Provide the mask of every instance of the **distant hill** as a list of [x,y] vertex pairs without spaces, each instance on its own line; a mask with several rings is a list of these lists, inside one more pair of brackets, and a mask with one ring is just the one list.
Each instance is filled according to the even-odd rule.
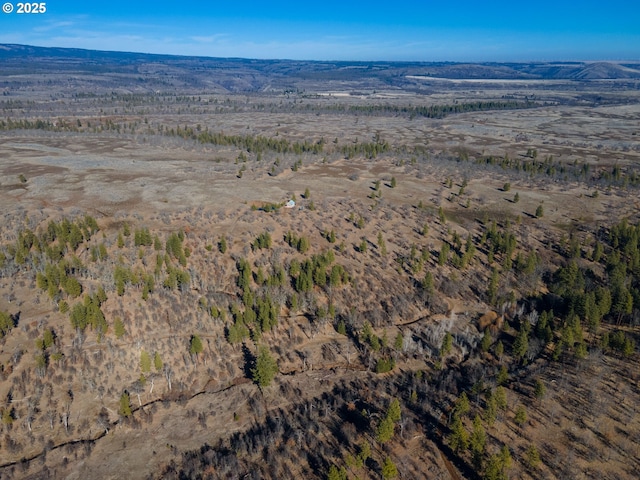
[[[70,48],[54,48],[9,44],[0,44],[0,79],[12,75],[74,75],[73,88],[83,90],[83,75],[103,75],[105,88],[124,88],[131,92],[176,89],[186,89],[228,92],[257,92],[305,88],[308,82],[347,82],[351,88],[406,88],[411,86],[408,76],[434,77],[447,79],[500,80],[560,80],[587,81],[611,79],[640,79],[640,64],[624,64],[609,62],[462,63],[444,62],[369,62],[266,60],[183,56],[89,50]],[[96,87],[95,82],[91,82],[92,89]]]
[[534,78],[545,79],[588,80],[631,79],[640,79],[640,64],[625,65],[611,62],[592,62],[590,63],[550,63],[528,64],[517,64],[512,67],[518,71],[530,75]]

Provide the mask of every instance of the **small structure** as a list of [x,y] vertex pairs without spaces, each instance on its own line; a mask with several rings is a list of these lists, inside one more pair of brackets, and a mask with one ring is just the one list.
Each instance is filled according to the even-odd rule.
[[296,205],[294,200],[290,199],[285,205],[285,208],[291,209],[295,207],[295,205]]

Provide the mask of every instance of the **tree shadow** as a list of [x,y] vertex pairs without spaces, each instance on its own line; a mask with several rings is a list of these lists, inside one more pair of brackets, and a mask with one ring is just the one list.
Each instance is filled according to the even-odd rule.
[[256,357],[247,346],[243,341],[242,347],[243,361],[244,359],[243,370],[244,374],[246,378],[251,379],[253,378],[253,373],[252,371],[255,367],[256,361]]

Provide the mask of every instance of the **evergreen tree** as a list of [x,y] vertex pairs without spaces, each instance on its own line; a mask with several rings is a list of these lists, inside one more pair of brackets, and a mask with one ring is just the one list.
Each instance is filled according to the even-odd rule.
[[50,347],[53,345],[55,338],[54,332],[50,329],[46,329],[44,332],[43,337],[43,345],[45,349]]
[[473,421],[473,428],[470,440],[470,447],[474,456],[482,456],[484,453],[486,445],[486,433],[482,424],[480,416],[476,415]]
[[460,416],[455,416],[453,423],[451,427],[451,431],[448,437],[449,444],[455,452],[459,452],[468,448],[469,442],[469,437],[468,433],[464,427],[461,420]]
[[507,409],[507,402],[506,389],[502,386],[498,386],[496,389],[494,394],[496,402],[498,409],[503,410],[503,411]]
[[465,416],[470,410],[470,405],[468,397],[466,392],[462,392],[458,399],[456,401],[453,412],[454,416],[461,417]]
[[497,385],[501,386],[506,384],[509,378],[509,374],[507,368],[503,364],[500,369],[497,376],[496,381]]
[[433,295],[435,291],[434,282],[433,276],[431,272],[427,271],[424,278],[422,282],[422,287],[424,292],[427,296],[429,298]]
[[117,316],[114,322],[114,332],[117,338],[119,339],[123,337],[126,333],[125,327],[123,322],[121,318]]
[[190,342],[189,353],[193,355],[195,354],[196,356],[199,354],[203,351],[203,345],[201,340],[199,336],[195,334],[191,336]]
[[398,332],[398,333],[395,338],[394,343],[394,349],[399,352],[403,350],[404,338],[401,332]]
[[484,414],[484,419],[490,427],[494,424],[497,417],[497,405],[495,395],[491,394],[487,399]]
[[524,360],[528,350],[528,332],[526,327],[525,329],[525,324],[523,323],[514,342],[513,347],[513,355],[519,360]]
[[542,380],[538,379],[535,382],[534,392],[534,396],[539,400],[543,398],[546,392],[546,388]]
[[151,359],[149,353],[144,350],[141,351],[140,360],[140,366],[143,373],[147,373],[150,372],[151,368]]
[[130,417],[132,414],[132,412],[130,404],[130,398],[129,393],[125,391],[126,392],[123,392],[120,398],[119,414],[124,417]]
[[453,337],[450,332],[446,332],[440,350],[440,357],[444,357],[450,353],[452,348],[453,342]]
[[515,423],[519,426],[521,426],[525,424],[527,420],[527,416],[526,411],[524,406],[520,405],[517,409],[515,413],[514,419]]
[[449,256],[450,248],[449,244],[445,242],[443,242],[439,253],[438,262],[439,266],[443,266],[445,265],[447,261]]
[[395,424],[392,419],[387,416],[385,416],[379,423],[376,430],[376,440],[382,444],[387,442],[393,437]]
[[504,445],[500,452],[491,456],[485,469],[485,472],[483,478],[486,480],[507,480],[507,471],[511,464],[511,455],[508,446]]
[[598,241],[596,241],[592,254],[592,260],[597,263],[600,262],[601,259],[604,252],[603,245]]
[[392,461],[390,457],[386,457],[386,458],[382,466],[382,475],[384,480],[396,478],[398,475],[398,471],[396,465]]
[[227,242],[226,237],[222,236],[219,241],[218,244],[218,248],[221,254],[222,252],[222,254],[226,253],[227,249]]
[[331,465],[331,466],[327,475],[327,480],[347,480],[347,477],[348,478],[346,469],[344,467],[340,468],[339,468],[335,465]]
[[371,454],[371,446],[368,441],[364,441],[360,444],[359,449],[359,451],[357,457],[358,461],[361,465],[365,465],[368,459],[370,458]]
[[527,449],[525,455],[529,468],[534,469],[538,467],[540,463],[540,456],[536,446],[532,444]]
[[258,350],[258,355],[256,360],[255,367],[251,369],[252,378],[255,383],[262,388],[269,386],[278,371],[278,367],[276,361],[271,355],[267,347],[263,345],[261,345]]
[[491,346],[492,342],[492,338],[488,328],[484,330],[484,333],[481,342],[481,348],[483,352],[488,352]]
[[390,418],[393,422],[397,422],[400,421],[401,417],[401,412],[400,403],[398,399],[393,399],[390,404],[387,411],[386,416]]
[[441,224],[445,224],[446,222],[446,217],[444,211],[442,207],[439,207],[438,212],[438,216],[441,223]]
[[157,372],[159,372],[162,370],[163,366],[163,362],[159,353],[159,352],[156,351],[154,355],[154,366]]
[[488,287],[487,292],[488,304],[495,305],[497,301],[499,275],[497,267],[494,267],[490,278]]

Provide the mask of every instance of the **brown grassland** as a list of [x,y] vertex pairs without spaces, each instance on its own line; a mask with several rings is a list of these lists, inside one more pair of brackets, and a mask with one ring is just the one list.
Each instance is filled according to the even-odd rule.
[[[3,77],[5,96],[0,99],[0,315],[0,478],[577,478],[637,479],[640,472],[640,358],[636,346],[640,333],[640,162],[638,89],[623,83],[557,81],[535,85],[416,81],[402,88],[309,79],[289,90],[259,92],[173,87],[161,92],[139,92],[127,83],[93,96],[63,87],[70,73],[60,73],[49,89],[41,76]],[[455,113],[437,119],[405,113],[401,108],[526,98],[538,102],[523,108],[501,108]],[[261,363],[264,348],[276,367]],[[281,206],[294,197],[294,209]],[[90,76],[81,84],[90,92]],[[386,111],[366,110],[384,104]]]

